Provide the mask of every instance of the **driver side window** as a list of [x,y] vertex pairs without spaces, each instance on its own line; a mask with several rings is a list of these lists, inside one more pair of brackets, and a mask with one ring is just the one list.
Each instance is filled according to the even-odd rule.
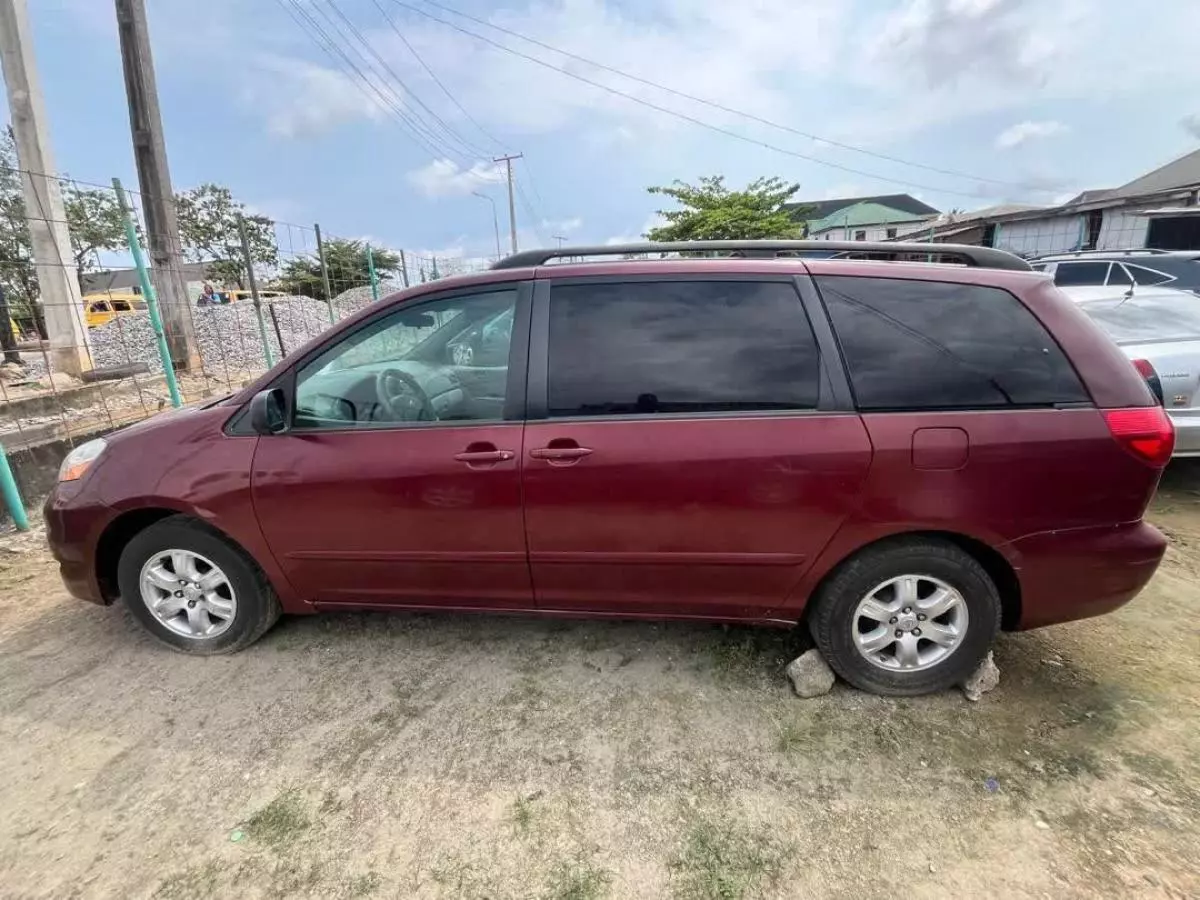
[[501,421],[505,404],[511,328],[517,297],[516,289],[504,289],[403,306],[339,340],[302,367],[297,374],[293,425],[300,429],[341,429],[357,427],[382,427],[443,421]]

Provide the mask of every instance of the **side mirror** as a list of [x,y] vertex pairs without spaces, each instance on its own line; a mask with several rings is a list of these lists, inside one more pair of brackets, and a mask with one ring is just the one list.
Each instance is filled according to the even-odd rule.
[[250,404],[250,423],[254,431],[261,435],[269,435],[279,433],[287,429],[287,413],[284,392],[278,388],[260,391],[253,397]]

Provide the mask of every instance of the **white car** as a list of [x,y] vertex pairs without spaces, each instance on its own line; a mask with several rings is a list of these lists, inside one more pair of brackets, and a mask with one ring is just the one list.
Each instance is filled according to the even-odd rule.
[[1110,286],[1059,286],[1061,290],[1106,331],[1137,367],[1161,401],[1176,430],[1175,457],[1200,457],[1200,297],[1189,291],[1158,287]]

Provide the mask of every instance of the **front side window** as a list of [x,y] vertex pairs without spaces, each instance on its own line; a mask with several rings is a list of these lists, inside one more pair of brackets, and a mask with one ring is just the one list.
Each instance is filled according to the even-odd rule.
[[1055,284],[1061,286],[1086,285],[1104,285],[1108,274],[1109,262],[1060,262],[1055,269],[1054,276]]
[[506,399],[508,359],[517,294],[514,288],[401,306],[334,344],[298,370],[294,411],[296,428],[373,427],[447,421],[501,420]]
[[551,416],[595,416],[814,409],[818,403],[819,357],[814,336],[796,291],[789,282],[655,281],[554,286],[551,298],[549,340],[549,411]]
[[1001,289],[973,285],[896,279],[826,276],[817,279],[841,346],[859,409],[882,411],[1040,406],[1088,401],[1088,396],[1062,350],[1040,323],[1014,296]]

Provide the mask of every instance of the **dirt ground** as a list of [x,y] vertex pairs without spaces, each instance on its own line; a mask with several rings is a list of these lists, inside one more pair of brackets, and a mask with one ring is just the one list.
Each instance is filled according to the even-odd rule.
[[285,620],[259,644],[236,656],[200,660],[173,653],[141,634],[124,608],[98,609],[67,598],[38,536],[0,538],[0,897],[404,897],[497,898],[980,897],[1200,897],[1200,634],[1200,464],[1173,465],[1151,515],[1173,540],[1168,557],[1146,593],[1114,616],[1001,638],[996,650],[1002,685],[976,705],[956,693],[889,701],[840,687],[817,701],[796,700],[781,674],[797,640],[777,632],[695,626],[538,621],[487,617],[342,615]]

